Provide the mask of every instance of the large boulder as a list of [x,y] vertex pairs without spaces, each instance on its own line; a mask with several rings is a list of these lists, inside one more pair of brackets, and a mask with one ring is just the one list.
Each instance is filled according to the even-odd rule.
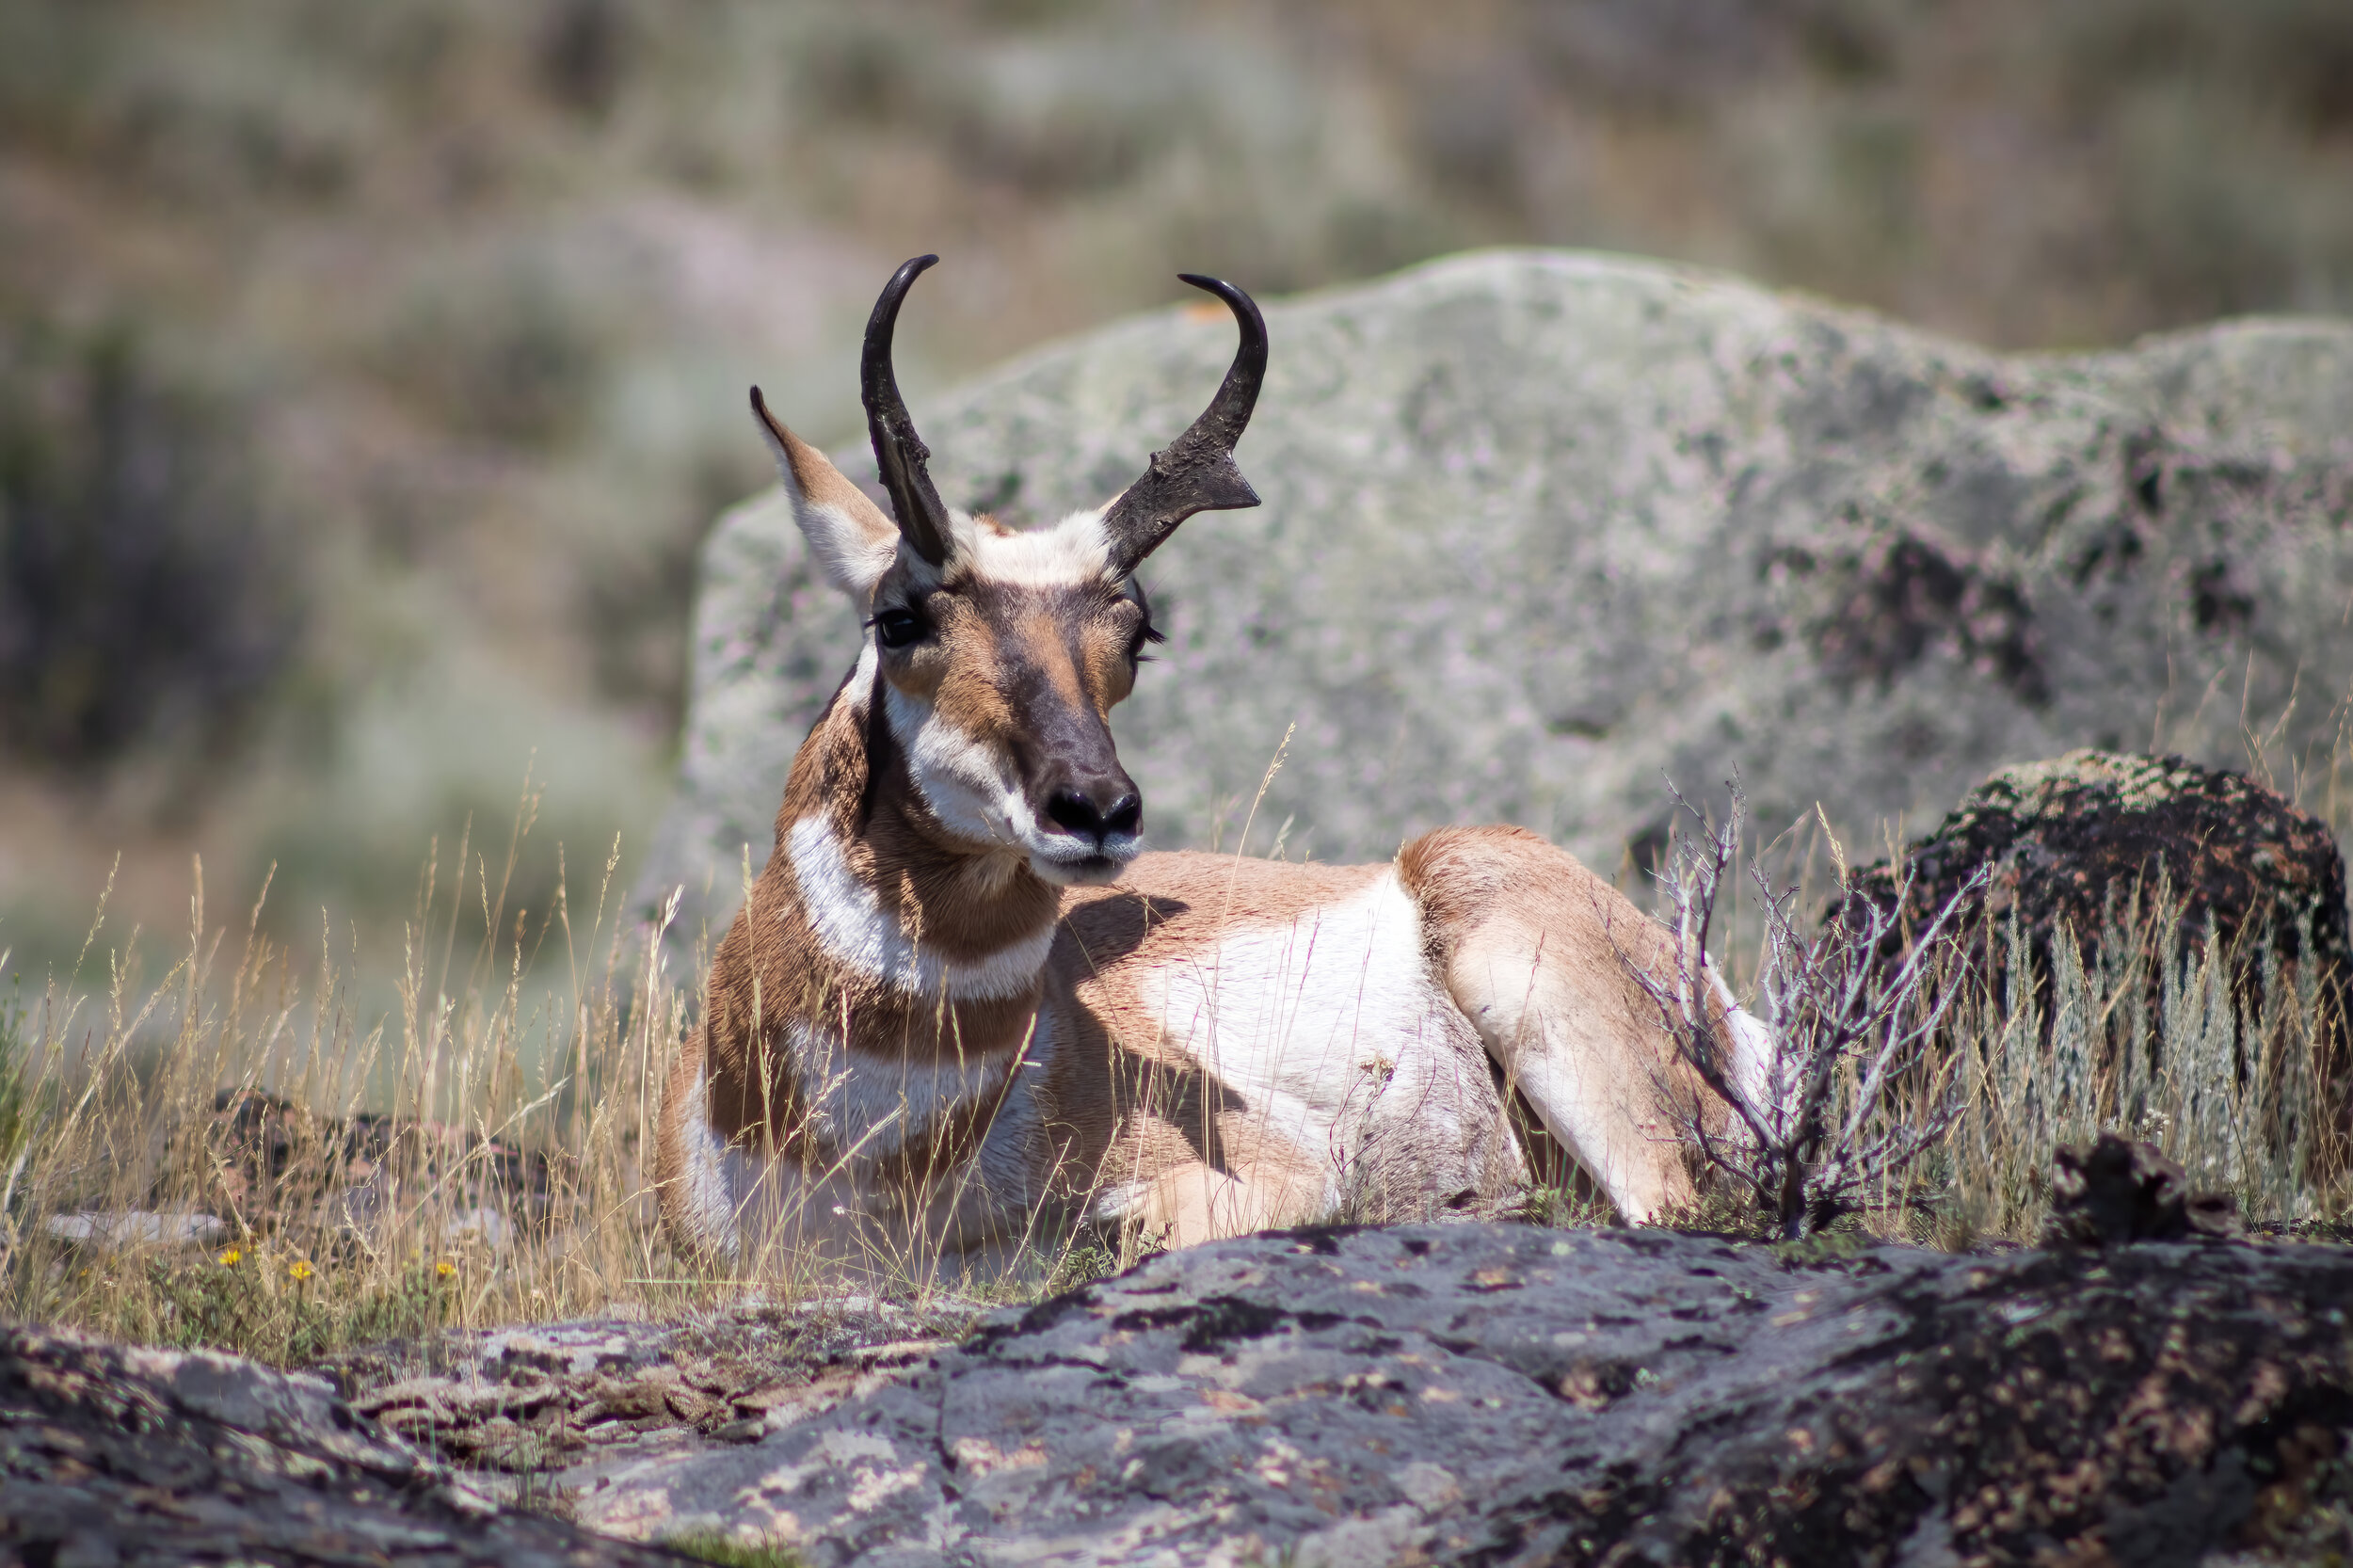
[[[2273,736],[2278,760],[2323,759],[2336,734],[2328,698],[2353,680],[2353,323],[2314,320],[2240,321],[2089,356],[2003,356],[1693,268],[1577,252],[1479,253],[1268,308],[1273,367],[1240,459],[1266,504],[1193,518],[1144,571],[1170,641],[1116,721],[1158,843],[1272,847],[1325,859],[1388,856],[1405,835],[1452,821],[1504,819],[1542,830],[1606,871],[1654,842],[1667,818],[1662,772],[1695,789],[1738,771],[1768,826],[1822,804],[1849,837],[1876,843],[1882,818],[1933,819],[1991,769],[2086,745],[2160,744],[2210,761],[2241,756],[2242,725]],[[639,886],[650,897],[685,886],[684,929],[725,915],[767,853],[787,761],[856,651],[853,616],[818,582],[774,493],[728,513],[704,550],[681,783]],[[1032,522],[1106,500],[1206,403],[1232,349],[1222,312],[1146,315],[1052,347],[916,408],[950,502]],[[839,460],[871,477],[872,458],[853,444]],[[1287,731],[1285,765],[1256,798]]]

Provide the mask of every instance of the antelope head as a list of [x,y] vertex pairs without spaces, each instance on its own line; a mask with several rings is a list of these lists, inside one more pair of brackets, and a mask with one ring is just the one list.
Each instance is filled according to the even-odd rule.
[[896,515],[888,518],[815,449],[773,419],[756,387],[751,405],[775,453],[798,526],[830,582],[860,610],[871,637],[845,696],[870,679],[868,726],[884,725],[932,829],[955,846],[1020,861],[1051,885],[1112,881],[1142,849],[1143,798],[1116,756],[1108,712],[1129,693],[1146,644],[1160,640],[1134,570],[1188,517],[1198,511],[1256,506],[1259,499],[1231,459],[1262,382],[1268,347],[1261,313],[1244,292],[1217,279],[1183,274],[1183,280],[1221,297],[1240,322],[1241,347],[1209,408],[1130,487],[1103,505],[1026,533],[945,506],[926,469],[928,454],[901,398],[890,359],[896,315],[914,280],[937,260],[927,254],[899,267],[876,303],[864,338],[860,389],[880,475]]

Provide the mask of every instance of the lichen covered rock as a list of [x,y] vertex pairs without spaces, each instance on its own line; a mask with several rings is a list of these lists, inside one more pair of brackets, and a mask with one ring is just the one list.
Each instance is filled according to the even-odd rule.
[[1933,832],[1905,847],[1900,865],[1882,861],[1860,871],[1852,883],[1854,896],[1888,906],[1904,891],[1906,915],[1914,927],[1954,900],[1981,867],[1992,875],[1965,912],[2003,925],[2014,918],[2034,951],[2046,957],[2062,925],[2089,943],[2137,893],[2152,907],[2162,890],[2180,911],[2186,952],[2201,951],[2210,931],[2225,943],[2268,932],[2285,959],[2300,959],[2308,939],[2316,962],[2338,984],[2353,967],[2353,946],[2347,943],[2344,859],[2329,824],[2242,774],[2206,768],[2178,757],[2121,755],[2088,749],[2002,771],[1974,789]]
[[[1972,791],[1934,831],[1906,847],[1899,862],[1881,861],[1858,872],[1832,918],[1858,927],[1864,904],[1900,911],[1901,923],[1881,946],[1892,961],[1905,937],[1951,904],[1971,957],[1996,996],[2005,986],[2013,929],[2030,956],[2039,993],[2049,998],[2052,956],[2064,931],[2088,965],[2105,936],[2145,944],[2161,960],[2166,927],[2179,916],[2172,941],[2177,965],[2199,962],[2213,942],[2233,958],[2233,985],[2249,1011],[2258,1006],[2265,943],[2286,974],[2307,966],[2317,994],[2324,1061],[2343,1040],[2347,985],[2353,982],[2353,942],[2348,941],[2344,859],[2329,825],[2245,775],[2206,768],[2182,759],[2083,751],[2003,771]],[[2152,1012],[2162,1007],[2168,977],[2160,962],[2144,969]],[[1980,869],[1990,874],[1977,892],[1961,896]]]
[[578,1502],[584,1520],[654,1534],[681,1528],[793,1542],[812,1564],[1417,1563],[2196,1563],[2217,1550],[2269,1545],[2302,1560],[2353,1545],[2339,1460],[2353,1424],[2353,1364],[2345,1355],[2353,1254],[2339,1247],[2165,1244],[1972,1256],[1893,1248],[1789,1250],[1668,1233],[1467,1225],[1276,1233],[1191,1249],[993,1322],[967,1342],[750,1445],[646,1462]]

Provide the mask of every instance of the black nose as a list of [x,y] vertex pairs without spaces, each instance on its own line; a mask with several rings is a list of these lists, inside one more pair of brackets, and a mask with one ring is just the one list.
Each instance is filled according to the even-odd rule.
[[1088,787],[1065,786],[1054,791],[1048,801],[1046,814],[1052,824],[1067,832],[1091,839],[1098,844],[1111,834],[1133,835],[1140,828],[1142,808],[1140,795],[1125,780],[1106,778]]

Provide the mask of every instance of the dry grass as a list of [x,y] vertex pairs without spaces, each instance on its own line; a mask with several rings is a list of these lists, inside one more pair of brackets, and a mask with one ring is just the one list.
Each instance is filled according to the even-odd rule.
[[[648,1160],[663,1082],[696,979],[671,973],[662,924],[629,921],[614,884],[617,849],[603,864],[587,920],[576,921],[562,875],[547,911],[530,918],[506,906],[535,803],[526,798],[500,870],[461,841],[454,883],[425,870],[402,961],[397,1011],[374,1023],[360,1016],[349,983],[365,955],[330,956],[307,977],[265,935],[259,905],[227,926],[207,916],[198,865],[187,929],[158,975],[139,931],[106,951],[104,905],[89,936],[113,979],[104,994],[78,995],[57,983],[0,1010],[0,1314],[168,1345],[209,1345],[291,1364],[357,1344],[433,1331],[613,1314],[671,1315],[723,1300],[802,1301],[851,1293],[1026,1299],[1126,1267],[1147,1242],[1033,1235],[1000,1276],[967,1278],[938,1237],[871,1238],[850,1256],[773,1245],[731,1268],[675,1254],[660,1229]],[[183,1239],[190,1221],[209,1215],[221,1226],[200,1241]],[[460,926],[497,934],[462,952]]]
[[[508,916],[504,892],[529,824],[526,808],[501,872],[461,844],[455,887],[426,873],[408,938],[397,1015],[366,1023],[331,957],[306,978],[261,931],[259,907],[229,928],[207,918],[198,866],[188,930],[159,978],[147,974],[148,939],[135,930],[111,952],[109,990],[83,997],[55,984],[14,1009],[11,1060],[29,1115],[13,1125],[0,1245],[0,1310],[16,1319],[71,1322],[145,1342],[217,1345],[281,1362],[419,1330],[681,1306],[718,1285],[682,1273],[659,1240],[640,1162],[657,1104],[658,1066],[681,1020],[685,997],[664,965],[658,936],[620,924],[609,859],[584,926],[563,890],[536,921]],[[223,1228],[200,1247],[160,1237],[117,1235],[104,1244],[58,1235],[55,1216],[135,1214],[217,1216]],[[454,940],[460,903],[472,903],[501,937],[460,956]],[[281,1101],[242,1130],[215,1112],[235,1096]],[[543,987],[526,979],[553,968],[565,978]]]
[[1952,1070],[1959,1112],[1947,1145],[1909,1180],[1934,1192],[1940,1238],[1955,1245],[1984,1238],[2030,1238],[2041,1224],[2055,1149],[2112,1129],[2152,1143],[2184,1166],[2196,1189],[2233,1193],[2249,1224],[2288,1229],[2341,1224],[2353,1206],[2344,1117],[2329,1108],[2336,1044],[2314,968],[2281,963],[2271,933],[2251,931],[2224,943],[2185,928],[2180,903],[2162,883],[2132,893],[2112,907],[2088,966],[2072,941],[2056,942],[2047,995],[2029,984],[2026,948],[2015,926],[1988,935],[2009,948],[2008,981],[1998,998],[1981,988],[1961,1000]]
[[[646,1163],[669,1049],[686,1020],[694,977],[672,973],[663,935],[620,914],[610,855],[581,921],[563,876],[536,916],[507,907],[536,803],[526,795],[499,870],[461,840],[454,878],[426,867],[402,956],[397,1007],[371,1021],[351,988],[363,954],[328,955],[309,970],[266,936],[261,906],[213,920],[195,867],[187,929],[166,950],[138,930],[110,943],[103,904],[86,944],[112,978],[104,992],[17,988],[0,1008],[0,1313],[166,1345],[213,1345],[282,1363],[436,1330],[617,1313],[668,1315],[729,1299],[806,1300],[850,1291],[1029,1299],[1131,1264],[1149,1239],[1034,1234],[993,1284],[964,1278],[937,1236],[863,1247],[851,1258],[777,1245],[728,1270],[676,1256],[661,1234]],[[1916,1000],[1936,1027],[1831,1032],[1820,1121],[1848,1132],[1841,1148],[1905,1150],[1845,1176],[1839,1206],[1875,1232],[1952,1246],[2033,1236],[2044,1213],[2053,1150],[2112,1128],[2154,1141],[2202,1186],[2233,1192],[2250,1223],[2286,1227],[2340,1221],[2353,1207],[2341,1126],[2317,1111],[2327,1070],[2318,978],[2278,961],[2266,938],[2194,953],[2176,904],[2161,886],[2119,903],[2087,968],[2065,942],[2046,988],[2024,983],[2028,959],[2015,931],[1977,935],[2009,946],[2009,982],[1996,994],[1949,952]],[[1568,1193],[1538,1192],[1523,1213],[1541,1224],[1599,1224],[1607,1209]],[[1721,1200],[1691,1221],[1715,1227],[1757,1223]],[[220,1222],[200,1243],[179,1234],[194,1215]],[[1903,1061],[1876,1061],[1900,1033]]]
[[[1776,881],[1761,855],[1749,863],[1763,928],[1753,1008],[1773,1036],[1765,1081],[1745,1094],[1711,1054],[1713,1035],[1681,1022],[1697,1015],[1698,966],[1687,959],[1678,974],[1640,976],[1697,1073],[1728,1098],[1745,1098],[1729,1131],[1711,1134],[1694,1115],[1686,1129],[1702,1161],[1726,1177],[1690,1222],[1790,1239],[1837,1226],[1957,1248],[1991,1241],[2033,1241],[2048,1211],[2055,1153],[2110,1131],[2151,1143],[2185,1168],[2195,1190],[2231,1193],[2249,1226],[2275,1231],[2336,1230],[2353,1211],[2353,1153],[2343,1106],[2342,1027],[2314,966],[2284,961],[2280,953],[2313,952],[2311,930],[2281,935],[2250,926],[2227,941],[2190,927],[2168,881],[2117,890],[2089,948],[2063,927],[2047,967],[2034,956],[2015,920],[1959,922],[1967,889],[1891,964],[1862,961],[1891,934],[1885,920],[1855,933],[1801,933],[1791,911],[1819,902]],[[1687,954],[1705,952],[1730,870],[1737,864],[1744,806],[1735,786],[1728,822],[1684,837],[1661,872],[1662,904]],[[1841,886],[1849,870],[1833,843]]]

